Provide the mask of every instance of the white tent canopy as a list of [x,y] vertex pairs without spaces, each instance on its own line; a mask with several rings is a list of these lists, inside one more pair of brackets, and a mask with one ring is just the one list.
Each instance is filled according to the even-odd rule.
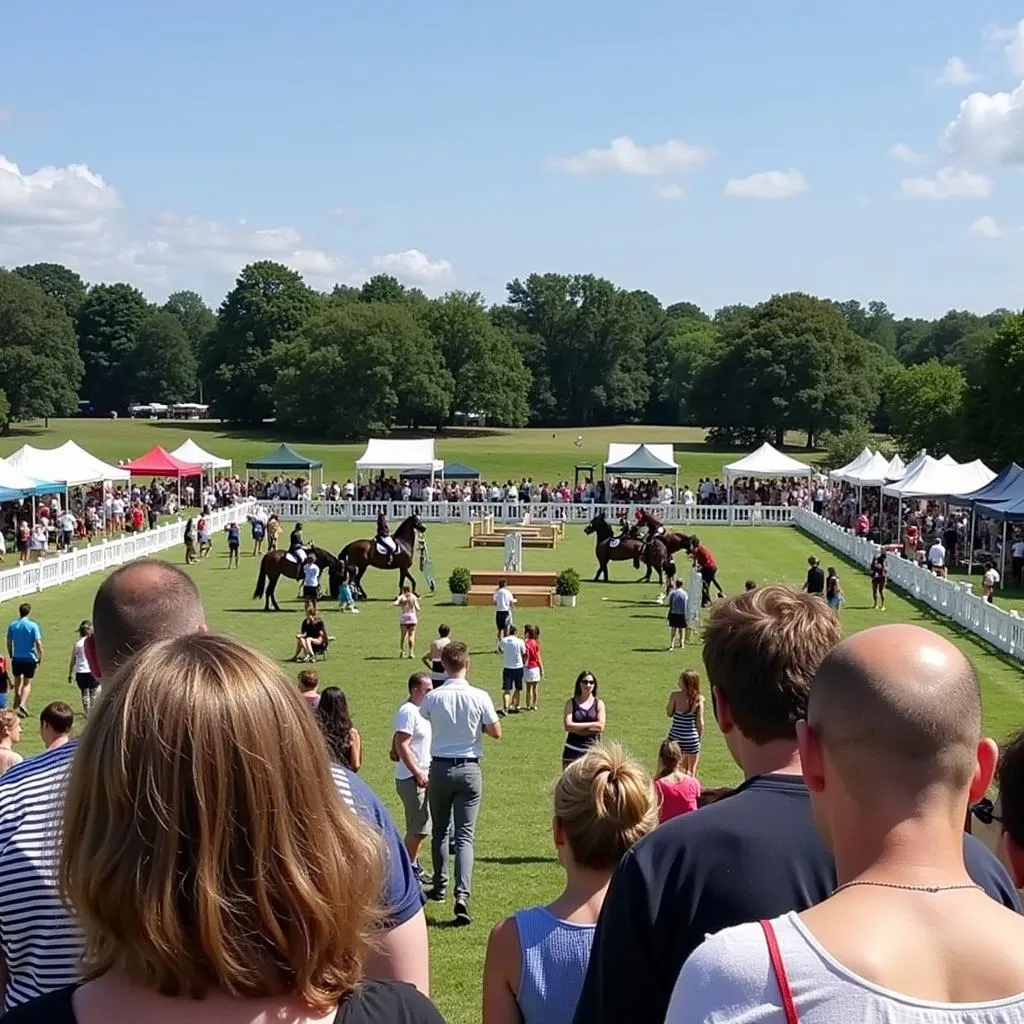
[[14,468],[31,477],[58,482],[68,487],[78,486],[106,481],[130,480],[130,473],[122,468],[106,464],[83,449],[73,441],[69,440],[59,447],[52,449],[37,449],[27,444],[9,457],[8,461]]
[[169,454],[183,462],[201,466],[205,469],[212,469],[231,468],[232,460],[219,457],[202,449],[192,438],[188,439],[171,452]]
[[829,472],[830,479],[837,480],[847,480],[849,474],[853,474],[872,459],[873,455],[869,447],[865,447],[856,458],[839,468]]
[[357,471],[367,470],[408,469],[424,470],[433,473],[443,471],[444,462],[436,457],[434,439],[388,439],[370,438],[367,443],[364,453],[356,462]]
[[954,495],[971,493],[989,483],[997,475],[979,460],[961,465],[947,455],[941,460],[925,455],[914,461],[917,468],[909,467],[906,475],[900,480],[884,487],[883,494],[904,499],[931,498],[944,498]]
[[890,466],[890,460],[886,459],[880,452],[875,452],[870,459],[853,472],[844,475],[841,479],[850,484],[857,487],[879,487],[885,484],[889,478],[888,474]]
[[725,466],[724,470],[727,481],[743,477],[767,478],[774,477],[798,477],[809,476],[813,473],[811,467],[779,451],[766,441],[757,450],[738,461]]
[[907,467],[897,453],[889,463],[885,478],[886,481],[894,481],[902,479],[907,474]]
[[0,491],[23,491],[26,496],[38,493],[43,493],[39,489],[46,483],[60,484],[56,490],[62,490],[64,485],[57,481],[42,481],[27,474],[13,466],[8,460],[0,458]]
[[645,449],[647,455],[653,456],[654,460],[662,464],[659,468],[667,473],[678,473],[678,466],[675,460],[673,446],[669,443],[609,443],[605,466],[613,466],[625,462]]

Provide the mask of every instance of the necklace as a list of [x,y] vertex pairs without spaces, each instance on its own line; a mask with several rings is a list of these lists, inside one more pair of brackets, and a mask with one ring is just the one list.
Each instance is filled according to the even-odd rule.
[[962,883],[939,885],[926,885],[904,884],[884,881],[864,880],[855,880],[839,886],[834,890],[833,895],[855,886],[871,886],[918,892],[935,893],[946,891],[960,890],[981,889],[976,883]]

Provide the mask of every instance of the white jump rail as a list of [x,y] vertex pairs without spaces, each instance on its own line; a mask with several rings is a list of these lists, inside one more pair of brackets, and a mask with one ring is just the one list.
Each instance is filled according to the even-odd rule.
[[[1024,622],[1015,611],[1003,610],[972,593],[968,587],[949,580],[940,578],[909,560],[894,556],[887,559],[888,581],[914,599],[920,601],[1019,661],[1024,661]],[[880,550],[879,546],[804,509],[797,509],[793,519],[794,525],[825,545],[859,565],[866,568]]]
[[[184,520],[180,519],[137,534],[128,534],[113,540],[102,540],[53,557],[46,557],[36,562],[25,564],[0,572],[0,602],[28,595],[75,580],[90,574],[106,570],[136,559],[152,555],[183,543]],[[247,501],[237,505],[213,511],[207,517],[212,532],[219,532],[232,521],[244,521],[247,515],[256,509],[256,502]]]
[[384,511],[392,527],[415,512],[424,522],[447,523],[465,523],[492,515],[497,523],[521,523],[527,514],[534,524],[557,521],[585,525],[600,511],[614,525],[624,513],[631,523],[638,508],[647,509],[668,526],[731,525],[774,526],[791,524],[795,509],[791,507],[772,507],[758,506],[626,504],[494,502],[350,501],[315,500],[266,500],[259,503],[268,514],[273,513],[286,520],[307,521],[375,521],[379,512]]

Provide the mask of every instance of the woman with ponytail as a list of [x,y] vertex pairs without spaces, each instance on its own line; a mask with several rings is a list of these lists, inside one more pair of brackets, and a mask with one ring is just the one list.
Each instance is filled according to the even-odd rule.
[[483,1024],[569,1024],[572,1020],[585,975],[596,924],[612,874],[626,851],[658,824],[658,809],[652,783],[645,770],[617,745],[597,746],[567,766],[555,786],[553,836],[556,852],[567,877],[563,893],[550,904],[522,910],[494,925],[488,943],[484,970]]

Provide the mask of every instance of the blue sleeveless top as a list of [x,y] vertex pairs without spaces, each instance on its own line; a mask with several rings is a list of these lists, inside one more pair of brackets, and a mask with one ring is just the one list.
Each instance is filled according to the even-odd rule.
[[596,925],[574,924],[560,920],[543,907],[538,906],[516,912],[514,916],[519,936],[521,952],[521,972],[517,1000],[524,1024],[571,1024],[584,982]]

